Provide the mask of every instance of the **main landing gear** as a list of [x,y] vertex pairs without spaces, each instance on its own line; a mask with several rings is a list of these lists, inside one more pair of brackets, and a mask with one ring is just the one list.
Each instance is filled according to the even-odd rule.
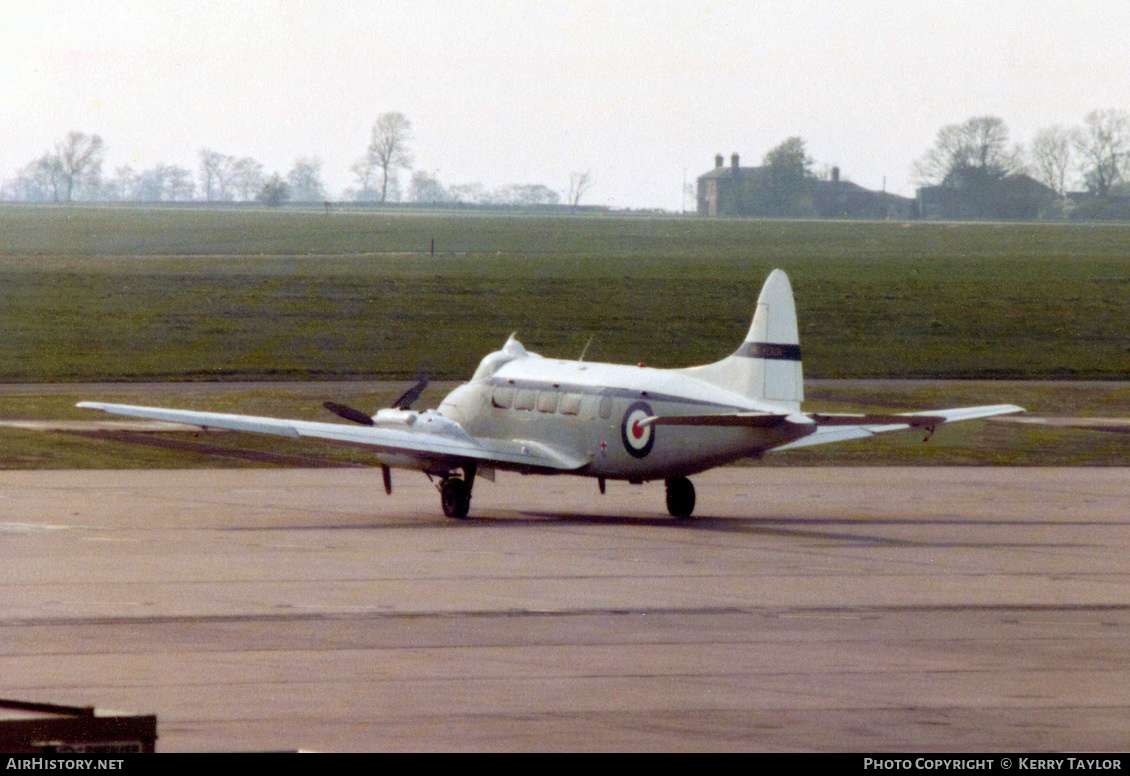
[[466,518],[469,512],[473,485],[475,477],[476,469],[474,463],[464,467],[464,477],[460,478],[449,474],[443,478],[438,486],[440,493],[443,512],[446,517],[458,519]]
[[689,518],[694,510],[695,502],[695,492],[693,484],[684,476],[666,478],[666,493],[667,509],[672,516],[679,518]]

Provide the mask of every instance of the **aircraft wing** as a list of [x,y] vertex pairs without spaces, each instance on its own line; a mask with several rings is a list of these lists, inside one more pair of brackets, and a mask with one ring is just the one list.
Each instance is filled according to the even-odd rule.
[[[471,460],[501,468],[535,471],[571,471],[583,467],[588,461],[569,452],[543,443],[523,440],[500,440],[471,437],[457,423],[423,412],[416,428],[350,425],[241,415],[93,402],[81,402],[76,406],[119,415],[180,423],[189,425],[287,437],[293,439],[309,438],[372,449],[376,452],[414,459],[422,464],[460,466]],[[434,419],[435,431],[428,428]]]
[[755,428],[773,428],[785,424],[800,428],[809,427],[806,436],[772,449],[781,450],[844,441],[915,428],[932,428],[946,423],[1023,412],[1023,408],[1013,405],[993,405],[987,406],[896,414],[848,414],[744,412],[702,415],[672,416],[653,416],[640,421],[641,426],[661,425],[750,427]]

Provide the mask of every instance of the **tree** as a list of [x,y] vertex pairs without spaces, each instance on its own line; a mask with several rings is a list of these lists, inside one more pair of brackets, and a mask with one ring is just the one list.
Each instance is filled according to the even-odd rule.
[[582,172],[575,172],[570,175],[568,202],[571,208],[576,209],[579,205],[581,198],[592,189],[595,182],[590,171]]
[[460,203],[479,204],[486,204],[490,202],[490,196],[483,184],[476,182],[472,183],[452,185],[448,191],[451,201]]
[[995,181],[1023,170],[1022,157],[1018,147],[1009,147],[1008,128],[1000,118],[992,116],[972,117],[961,124],[948,125],[939,131],[934,147],[915,163],[914,171],[919,182],[925,185],[943,185],[961,187],[971,182]]
[[258,194],[256,196],[256,200],[270,207],[278,207],[289,199],[290,194],[288,184],[276,173],[266,180]]
[[205,200],[210,202],[215,201],[229,201],[232,197],[229,189],[232,178],[232,170],[236,161],[235,157],[212,151],[206,148],[200,148],[200,165],[199,174]]
[[58,176],[57,198],[61,196],[62,200],[70,203],[76,194],[85,197],[92,198],[96,195],[100,183],[103,148],[102,139],[97,135],[88,136],[79,132],[70,132],[63,141],[57,143],[51,161],[54,174]]
[[1039,131],[1032,142],[1030,154],[1034,177],[1042,183],[1053,189],[1063,198],[1066,191],[1066,178],[1073,165],[1073,149],[1078,141],[1078,131],[1054,124]]
[[413,173],[409,189],[409,200],[418,203],[440,203],[450,201],[450,196],[434,175],[421,170]]
[[493,198],[497,203],[521,206],[550,205],[557,205],[560,201],[560,195],[546,186],[538,184],[511,184],[498,189]]
[[289,197],[292,201],[307,202],[319,202],[325,200],[326,194],[321,178],[321,160],[317,158],[298,158],[292,170],[288,173],[287,180],[289,191]]
[[1080,153],[1082,170],[1087,188],[1097,196],[1106,198],[1111,187],[1122,179],[1125,170],[1130,163],[1130,116],[1124,112],[1112,109],[1091,111],[1085,119],[1086,126],[1076,141],[1076,148]]
[[246,202],[254,199],[257,192],[261,190],[263,183],[263,166],[253,158],[245,157],[238,160],[232,165],[231,176],[231,187],[238,200]]
[[377,175],[377,168],[375,162],[367,154],[350,167],[350,169],[358,184],[358,189],[349,189],[353,199],[360,201],[377,201],[381,194],[375,187]]
[[103,196],[113,201],[129,201],[133,199],[137,176],[132,167],[128,165],[124,165],[117,168],[114,172],[114,177],[105,183],[102,189]]
[[801,137],[790,137],[765,154],[762,164],[769,169],[768,215],[788,217],[801,217],[811,215],[813,207],[811,193],[815,177],[812,171],[814,161],[807,153],[805,142]]
[[166,180],[165,192],[168,201],[192,201],[195,191],[195,185],[193,181],[191,171],[177,165],[172,165],[165,168]]
[[174,165],[159,164],[138,174],[133,180],[131,199],[138,201],[149,202],[186,201],[192,199],[195,188],[190,170]]
[[2,197],[7,200],[30,202],[38,202],[59,201],[62,188],[62,180],[58,167],[58,162],[52,154],[48,153],[30,163],[18,174],[16,179],[6,182]]
[[371,141],[365,157],[353,166],[353,170],[362,185],[362,197],[374,181],[375,174],[379,169],[381,176],[381,185],[380,202],[387,202],[389,192],[390,177],[395,177],[396,169],[409,169],[413,161],[408,146],[412,138],[410,121],[400,112],[388,112],[380,115],[372,128]]

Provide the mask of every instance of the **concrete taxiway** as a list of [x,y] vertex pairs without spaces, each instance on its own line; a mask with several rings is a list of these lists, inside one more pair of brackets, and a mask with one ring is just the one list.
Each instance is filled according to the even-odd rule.
[[1122,750],[1130,736],[1130,468],[730,468],[694,477],[700,498],[694,520],[679,522],[664,516],[662,485],[611,484],[602,498],[591,480],[507,476],[478,483],[469,521],[440,517],[438,497],[423,476],[399,472],[390,498],[373,470],[0,472],[0,695],[158,714],[158,751],[304,749],[329,750]]

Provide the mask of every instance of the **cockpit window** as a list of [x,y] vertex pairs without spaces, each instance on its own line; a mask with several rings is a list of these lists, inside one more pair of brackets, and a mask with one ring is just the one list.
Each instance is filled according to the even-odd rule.
[[507,409],[511,407],[513,403],[515,393],[515,389],[512,387],[499,386],[494,389],[492,400],[493,406],[497,408]]
[[523,389],[517,391],[514,402],[514,410],[532,411],[534,409],[537,393],[535,390]]
[[567,393],[562,396],[559,408],[560,413],[566,415],[575,415],[579,414],[581,401],[582,397],[581,394],[571,393]]
[[548,413],[556,412],[559,395],[558,391],[548,390],[544,390],[539,393],[537,404],[537,408],[539,412]]

